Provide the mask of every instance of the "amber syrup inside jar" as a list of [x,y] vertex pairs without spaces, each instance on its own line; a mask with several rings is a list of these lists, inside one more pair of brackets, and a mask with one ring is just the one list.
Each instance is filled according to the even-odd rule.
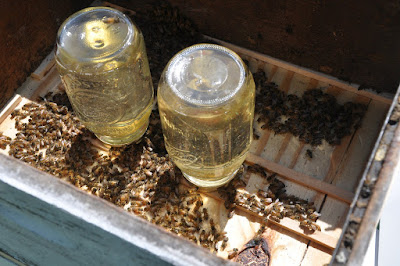
[[201,44],[192,46],[181,51],[170,60],[163,73],[158,88],[158,103],[165,143],[169,156],[191,183],[204,189],[212,190],[229,182],[234,176],[244,161],[252,142],[255,99],[255,85],[251,74],[239,56],[232,51],[224,47],[211,44]]

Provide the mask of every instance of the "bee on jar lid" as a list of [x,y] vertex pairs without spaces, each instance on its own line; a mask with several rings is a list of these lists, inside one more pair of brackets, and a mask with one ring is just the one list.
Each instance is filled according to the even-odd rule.
[[102,22],[106,24],[115,24],[120,22],[120,19],[117,17],[108,17],[104,16],[102,19]]

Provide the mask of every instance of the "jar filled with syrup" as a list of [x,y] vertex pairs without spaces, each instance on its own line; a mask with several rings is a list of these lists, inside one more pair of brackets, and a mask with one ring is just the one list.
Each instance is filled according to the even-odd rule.
[[74,111],[84,125],[90,130],[102,141],[113,146],[119,146],[131,143],[139,139],[147,129],[153,104],[153,89],[143,36],[141,32],[126,15],[115,9],[104,7],[92,7],[79,11],[68,18],[59,28],[57,39],[56,62],[61,78]]

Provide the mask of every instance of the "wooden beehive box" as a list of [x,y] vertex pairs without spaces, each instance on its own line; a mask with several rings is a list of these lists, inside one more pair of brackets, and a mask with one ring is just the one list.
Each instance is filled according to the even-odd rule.
[[[0,150],[0,255],[17,263],[49,265],[91,264],[120,265],[134,264],[217,265],[231,264],[227,257],[234,247],[244,251],[247,242],[254,238],[262,225],[266,227],[261,236],[268,245],[269,265],[319,265],[348,262],[357,264],[360,260],[372,231],[378,220],[380,208],[392,177],[398,167],[397,162],[399,155],[399,131],[397,124],[398,93],[391,98],[382,96],[370,91],[360,90],[356,85],[227,43],[208,37],[210,41],[219,43],[235,51],[248,62],[251,72],[264,71],[269,81],[276,83],[281,91],[301,96],[307,90],[321,88],[324,92],[335,96],[340,105],[350,101],[368,106],[361,127],[341,140],[340,145],[332,146],[325,142],[315,147],[304,143],[289,133],[279,134],[261,128],[262,123],[255,122],[255,133],[261,137],[253,141],[250,153],[246,160],[246,165],[259,165],[269,174],[276,173],[286,186],[286,193],[314,203],[316,209],[321,215],[316,223],[322,231],[309,232],[300,227],[298,221],[286,217],[279,221],[265,218],[241,206],[237,206],[233,215],[225,208],[224,200],[218,192],[200,192],[202,199],[215,223],[229,238],[226,248],[214,254],[145,220],[50,175],[29,166],[10,157],[7,149]],[[55,64],[52,52],[19,89],[0,114],[0,133],[13,138],[17,132],[11,113],[25,104],[45,96],[49,91],[56,92],[62,87]],[[241,176],[246,185],[242,190],[253,194],[267,185],[267,181],[258,173],[247,171]],[[366,197],[363,193],[366,183],[372,192]],[[349,231],[355,243],[348,244]],[[307,154],[308,150],[312,151],[312,159]],[[105,3],[116,8],[120,7]]]

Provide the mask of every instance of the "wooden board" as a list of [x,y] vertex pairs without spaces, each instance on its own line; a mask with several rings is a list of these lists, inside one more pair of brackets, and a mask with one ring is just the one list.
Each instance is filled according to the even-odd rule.
[[160,228],[153,226],[142,219],[131,215],[106,201],[89,194],[51,176],[26,165],[19,161],[0,154],[0,246],[3,253],[26,265],[196,265],[200,266],[213,265],[229,265],[228,262],[212,255],[208,251],[178,237]]
[[[250,69],[254,72],[260,69],[265,71],[269,81],[275,82],[282,91],[301,96],[304,91],[314,88],[320,88],[336,97],[340,103],[352,101],[368,104],[369,108],[362,127],[351,136],[345,138],[339,146],[333,147],[325,143],[317,147],[302,143],[290,134],[277,135],[267,130],[262,130],[260,125],[256,125],[256,131],[262,138],[253,142],[250,153],[247,159],[247,164],[258,164],[270,172],[275,172],[281,177],[286,186],[287,193],[314,202],[322,215],[317,223],[323,231],[307,235],[299,226],[299,222],[285,218],[279,223],[269,221],[264,235],[269,241],[271,252],[271,265],[310,265],[319,264],[323,261],[328,262],[340,236],[342,224],[354,195],[354,187],[358,182],[389,106],[390,100],[368,92],[360,91],[348,84],[327,76],[291,65],[261,54],[257,54],[242,48],[223,43],[237,52],[245,59],[249,61]],[[262,219],[255,214],[239,208],[234,216],[228,220],[228,211],[224,208],[224,203],[217,193],[203,193],[205,205],[211,210],[211,215],[219,227],[227,232],[229,239],[227,248],[223,251],[219,251],[218,256],[226,259],[229,251],[236,247],[240,249],[246,242],[253,238],[260,227]],[[58,73],[54,66],[41,65],[37,76],[31,78],[19,89],[17,94],[0,116],[0,131],[12,138],[15,133],[13,126],[14,122],[10,118],[11,111],[38,97],[44,95],[49,91],[57,91],[60,85]],[[265,181],[258,175],[249,175],[246,190],[253,194]],[[306,158],[305,153],[307,149],[312,149],[315,157],[311,160]],[[7,149],[0,152],[7,154]]]

